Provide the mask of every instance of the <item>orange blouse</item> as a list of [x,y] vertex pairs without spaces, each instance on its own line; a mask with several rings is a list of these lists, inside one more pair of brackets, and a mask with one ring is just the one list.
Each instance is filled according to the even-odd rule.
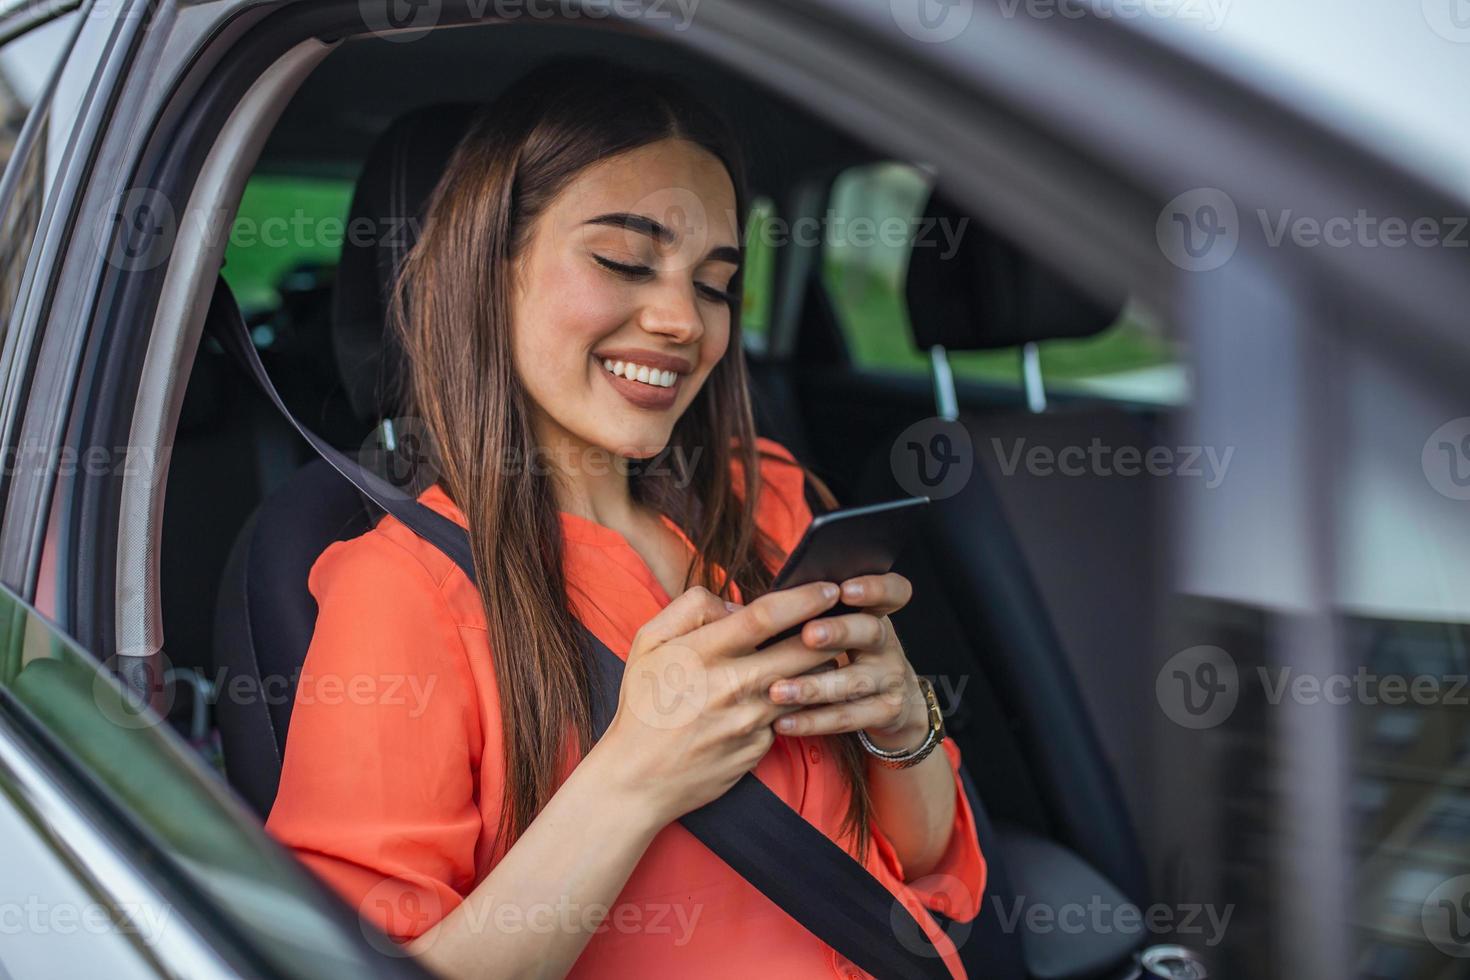
[[[458,905],[494,867],[506,850],[497,838],[503,775],[499,699],[483,610],[474,583],[446,556],[389,515],[360,537],[330,545],[310,569],[309,586],[320,610],[297,688],[278,794],[265,827],[369,921],[402,943],[418,935]],[[677,822],[658,832],[569,976],[642,979],[677,972],[707,978],[861,978],[869,976],[812,935],[711,853]],[[612,650],[625,659],[635,632],[671,600],[649,568],[621,535],[586,519],[562,512],[566,580],[575,615]],[[956,780],[956,815],[949,847],[935,871],[908,885],[895,851],[874,821],[867,866],[929,933],[956,977],[966,976],[954,947],[923,907],[965,922],[977,915],[986,874],[971,810]],[[839,835],[848,796],[839,768],[822,737],[778,736],[754,774],[804,818],[853,853],[853,841]],[[803,475],[784,448],[762,438],[760,448],[781,458],[762,462],[757,523],[788,553],[812,518],[802,493]],[[419,497],[424,504],[465,526],[465,516],[436,484]],[[956,773],[960,751],[947,739],[942,748]]]

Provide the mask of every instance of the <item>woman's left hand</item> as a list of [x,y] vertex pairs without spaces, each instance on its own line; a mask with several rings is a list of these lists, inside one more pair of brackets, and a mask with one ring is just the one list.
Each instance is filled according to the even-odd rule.
[[926,704],[915,674],[888,617],[908,603],[913,592],[909,580],[895,573],[852,578],[841,583],[841,603],[863,611],[811,620],[802,628],[801,639],[809,648],[848,654],[848,663],[833,669],[775,681],[768,694],[777,704],[799,704],[808,706],[778,719],[776,732],[793,736],[830,734],[865,730],[871,742],[883,749],[908,749],[920,743],[928,729]]

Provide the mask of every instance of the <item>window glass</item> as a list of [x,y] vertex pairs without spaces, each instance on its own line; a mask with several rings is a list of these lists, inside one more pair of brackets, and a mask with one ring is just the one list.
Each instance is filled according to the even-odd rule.
[[246,316],[279,309],[294,280],[307,271],[335,267],[347,232],[347,218],[354,186],[352,180],[283,175],[257,174],[247,183],[231,231],[223,274]]
[[747,219],[741,311],[741,327],[744,346],[749,350],[760,352],[765,350],[769,341],[770,317],[774,279],[774,243],[769,232],[776,217],[774,202],[766,197],[757,197],[752,203]]
[[[110,670],[7,589],[0,588],[0,711],[10,720],[25,719],[24,730],[44,732],[47,756],[55,765],[56,781],[76,804],[97,811],[99,825],[126,828],[132,852],[150,860],[146,873],[171,899],[163,909],[123,907],[139,927],[157,928],[173,915],[195,924],[206,923],[249,947],[257,957],[255,973],[316,977],[406,975],[404,961],[378,955],[363,941],[374,938],[349,926],[341,908],[328,905],[307,871],[265,833],[204,769],[159,715],[176,688],[157,679],[163,664],[141,657],[125,668],[161,703],[150,704],[134,689],[123,687]],[[7,875],[6,885],[24,892],[40,886],[40,877],[18,881]],[[80,855],[80,873],[106,873],[106,866],[88,867],[95,854]],[[236,687],[229,697],[269,696]],[[11,805],[10,797],[0,791],[0,811]]]
[[[45,89],[79,24],[79,12],[71,11],[27,31],[0,48],[0,171],[5,174],[0,186],[0,324],[8,324],[19,290],[20,282],[39,224],[45,194],[48,111],[44,99]],[[21,146],[21,132],[37,106],[41,105],[25,145]]]
[[[933,184],[923,170],[907,163],[887,162],[851,168],[837,177],[831,192],[821,274],[855,365],[867,369],[918,373],[928,371],[928,357],[914,346],[903,293],[914,221],[921,216]],[[1084,390],[1101,396],[1172,403],[1184,400],[1186,389],[1183,369],[1159,325],[1129,306],[1115,325],[1097,336],[1082,339],[1046,341],[1039,345],[1042,373],[1048,388]],[[948,358],[957,377],[1019,385],[1021,376],[1020,348],[989,351],[951,351]]]

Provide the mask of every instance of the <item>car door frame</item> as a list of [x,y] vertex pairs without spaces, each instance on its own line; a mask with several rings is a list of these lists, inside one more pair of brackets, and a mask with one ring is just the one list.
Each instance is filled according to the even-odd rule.
[[[1235,269],[1214,279],[1184,276],[1162,256],[1151,236],[1160,201],[1207,178],[1247,206],[1304,206],[1344,214],[1371,200],[1386,214],[1447,214],[1452,198],[1391,162],[1158,41],[1101,18],[1029,20],[977,5],[969,47],[940,48],[894,29],[892,5],[878,0],[793,4],[708,0],[684,42],[750,72],[860,132],[882,128],[890,145],[956,175],[950,193],[1041,254],[1054,254],[1084,282],[1132,281],[1157,307],[1184,319],[1200,316],[1238,284],[1267,287],[1272,298],[1260,306],[1298,337],[1301,332],[1382,331],[1386,322],[1426,357],[1468,358],[1470,341],[1457,326],[1470,289],[1452,257],[1346,251],[1247,256]],[[88,172],[96,178],[66,198],[69,228],[86,213],[103,213],[131,179],[142,186],[187,187],[211,129],[184,104],[256,75],[280,52],[265,51],[247,29],[315,30],[336,37],[355,29],[341,9],[327,4],[258,5],[215,3],[158,9],[178,27],[179,52],[154,80],[129,79],[119,94],[116,117],[136,124],[136,140],[108,131],[97,157],[116,166],[67,172],[77,185]],[[64,420],[74,424],[74,446],[113,444],[131,416],[146,338],[161,288],[160,276],[131,276],[69,248],[64,267],[49,266],[52,304],[27,306],[37,326],[46,313],[41,358],[33,372],[23,431],[46,447],[61,447]],[[62,622],[102,656],[115,652],[114,576],[118,542],[116,482],[84,480],[64,507],[61,562],[71,570]],[[4,579],[33,594],[53,482],[48,475],[20,474],[10,485],[0,544]],[[1331,768],[1341,764],[1341,739],[1304,744],[1300,763]],[[1320,847],[1302,860],[1327,856],[1343,839],[1341,823],[1329,820]],[[1315,557],[1328,551],[1323,528],[1308,527],[1299,543]],[[1302,409],[1315,395],[1304,379],[1302,388],[1280,393],[1288,408]],[[1230,174],[1220,166],[1223,145],[1252,166]],[[445,3],[439,15],[443,25],[469,19],[461,3]],[[206,86],[193,72],[222,64],[232,70]],[[1316,898],[1303,891],[1287,897],[1301,908]],[[1035,64],[1065,66],[1066,71],[1036,73]],[[1311,938],[1317,950],[1332,936],[1318,930]],[[185,99],[178,82],[194,84]]]

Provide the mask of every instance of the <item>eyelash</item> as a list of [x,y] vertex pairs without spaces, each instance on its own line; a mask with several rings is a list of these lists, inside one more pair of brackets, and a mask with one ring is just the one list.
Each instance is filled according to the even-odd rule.
[[[600,265],[626,279],[633,281],[645,279],[652,275],[653,270],[646,266],[620,263],[594,253],[593,257]],[[696,286],[706,297],[712,301],[733,305],[736,298],[733,293],[702,283],[696,282]]]

